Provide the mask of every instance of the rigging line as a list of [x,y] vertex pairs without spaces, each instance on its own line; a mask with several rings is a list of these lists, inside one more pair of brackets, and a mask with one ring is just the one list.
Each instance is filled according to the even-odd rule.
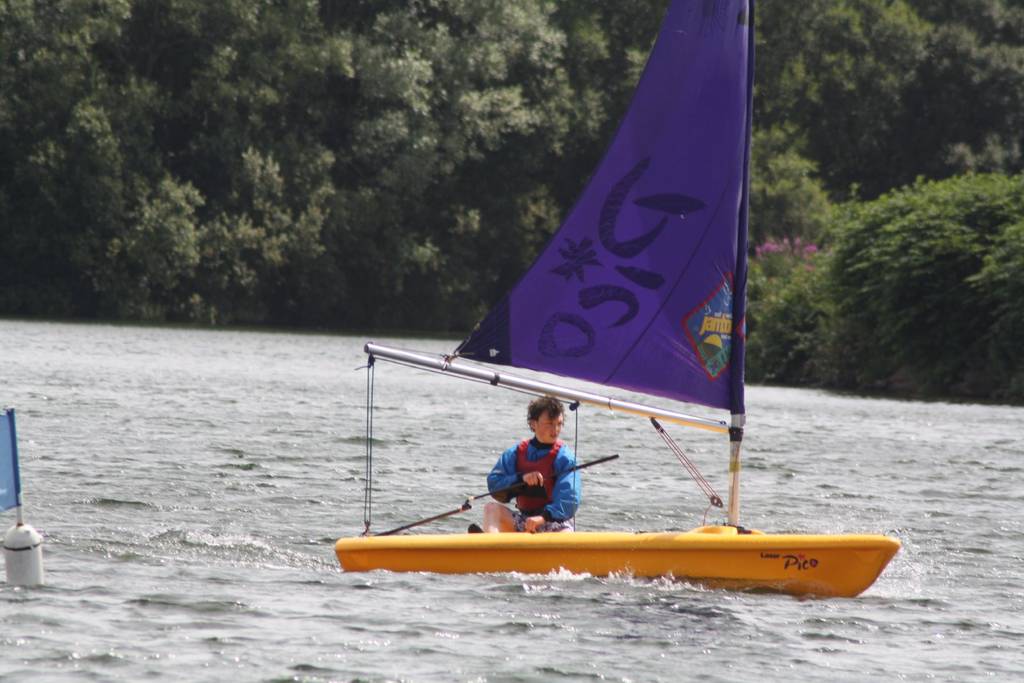
[[[573,401],[569,406],[570,410],[574,413],[575,417],[574,434],[574,442],[573,449],[576,460],[578,461],[579,455],[578,447],[579,429],[579,416],[580,412],[579,409],[581,405],[579,401]],[[575,514],[571,519],[574,531],[576,528]]]
[[686,455],[678,445],[667,433],[661,426],[655,418],[651,417],[650,420],[660,436],[688,472],[700,489],[708,498],[711,506],[722,508],[723,504],[721,499],[707,480],[700,472],[696,466]]
[[579,430],[579,409],[581,405],[579,401],[573,401],[569,406],[570,410],[574,413],[575,417],[574,436],[574,441],[573,450],[577,457],[579,456],[578,446]]
[[709,505],[705,509],[702,520],[702,526],[707,526],[707,519],[708,513],[714,505],[713,502],[709,502]]
[[368,535],[372,519],[372,458],[373,436],[373,399],[375,358],[371,355],[368,360],[367,368],[366,417],[366,455],[364,480],[365,484],[364,493],[364,529],[363,536]]

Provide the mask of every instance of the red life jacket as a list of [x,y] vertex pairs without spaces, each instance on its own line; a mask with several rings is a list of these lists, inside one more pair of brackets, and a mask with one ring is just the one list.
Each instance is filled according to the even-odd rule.
[[554,471],[554,464],[556,456],[563,445],[563,441],[557,440],[546,455],[534,461],[528,461],[527,456],[530,440],[522,440],[517,448],[516,455],[516,468],[518,473],[540,472],[543,477],[544,497],[521,494],[517,496],[516,503],[519,510],[525,513],[539,514],[547,504],[551,502],[555,480]]

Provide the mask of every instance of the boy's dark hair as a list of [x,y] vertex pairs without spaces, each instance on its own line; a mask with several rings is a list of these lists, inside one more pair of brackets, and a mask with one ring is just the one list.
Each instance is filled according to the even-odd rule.
[[565,414],[562,403],[557,399],[551,396],[542,396],[531,401],[528,407],[528,421],[538,420],[542,416],[546,414],[553,419]]

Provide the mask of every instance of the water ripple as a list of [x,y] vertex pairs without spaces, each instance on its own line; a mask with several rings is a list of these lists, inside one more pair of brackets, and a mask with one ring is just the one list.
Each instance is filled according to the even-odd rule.
[[[771,531],[890,534],[904,545],[877,583],[856,600],[798,600],[778,595],[710,590],[683,580],[571,574],[439,575],[341,572],[333,555],[334,538],[363,531],[365,427],[363,339],[336,336],[0,321],[4,350],[4,403],[17,407],[27,518],[45,533],[47,587],[29,590],[0,584],[0,669],[6,679],[101,680],[624,681],[841,680],[1023,680],[1024,603],[1017,569],[1024,558],[1024,494],[1020,490],[1023,408],[901,401],[771,387],[749,387],[741,514],[746,526]],[[372,523],[379,530],[457,506],[466,494],[479,493],[498,453],[523,435],[523,395],[391,366],[378,368]],[[616,465],[587,471],[578,523],[584,529],[668,530],[721,521],[648,425],[631,417],[583,408],[578,436],[566,427],[582,458],[620,452]],[[728,447],[715,435],[679,429],[672,432],[721,494],[728,490]],[[480,514],[477,509],[423,530],[459,533]],[[448,352],[454,344],[444,340],[392,340],[398,346]]]

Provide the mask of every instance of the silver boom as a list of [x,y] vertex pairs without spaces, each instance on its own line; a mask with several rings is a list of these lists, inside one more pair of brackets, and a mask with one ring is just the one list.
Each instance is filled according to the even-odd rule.
[[538,395],[551,395],[567,401],[576,401],[605,408],[609,410],[645,416],[720,433],[728,432],[728,425],[726,421],[699,417],[564,387],[544,382],[509,375],[475,365],[459,358],[431,355],[389,347],[369,342],[364,347],[365,352],[372,357],[397,363],[444,373]]

